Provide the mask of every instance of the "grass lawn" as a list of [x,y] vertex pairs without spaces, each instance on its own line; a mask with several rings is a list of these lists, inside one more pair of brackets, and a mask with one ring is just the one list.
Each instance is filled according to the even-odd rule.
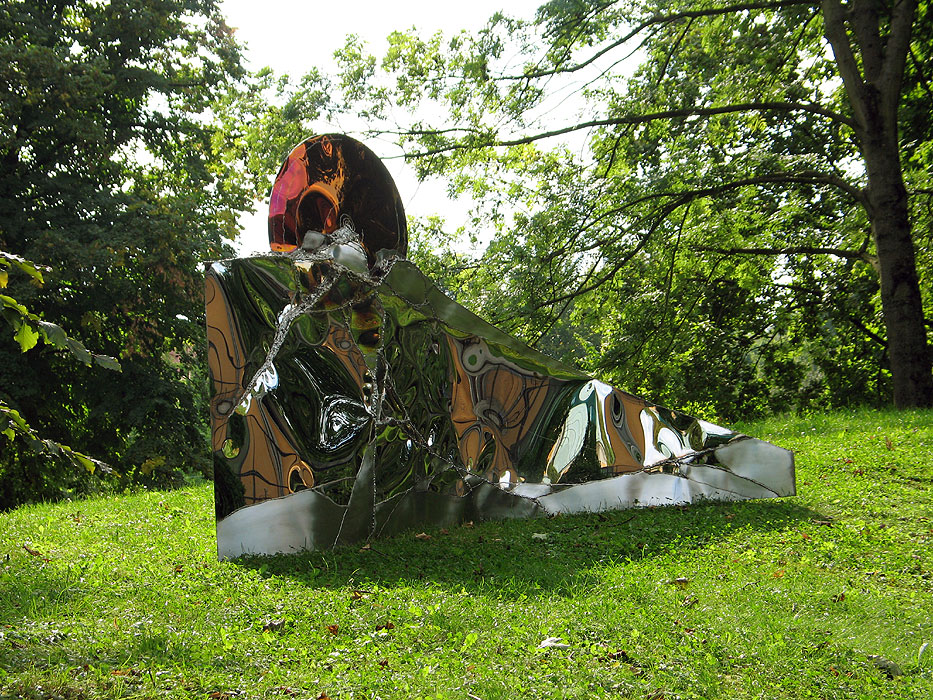
[[[933,698],[933,412],[862,412],[775,419],[738,428],[797,451],[798,498],[630,511],[537,520],[481,523],[415,538],[414,533],[360,547],[288,557],[250,558],[221,563],[216,560],[211,485],[25,508],[0,514],[0,698],[333,698],[654,698]],[[538,648],[550,637],[561,638],[560,647]]]

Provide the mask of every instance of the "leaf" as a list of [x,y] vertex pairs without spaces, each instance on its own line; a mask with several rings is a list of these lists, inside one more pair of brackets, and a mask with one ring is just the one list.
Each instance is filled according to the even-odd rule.
[[8,425],[0,431],[10,439],[18,437],[26,442],[32,450],[37,453],[66,458],[72,465],[83,467],[92,473],[98,468],[105,472],[112,473],[111,469],[104,463],[87,456],[55,441],[40,439],[38,435],[21,416],[18,412],[0,401],[0,420],[5,419]]
[[462,652],[472,646],[477,642],[479,638],[478,634],[474,632],[470,632],[465,638],[460,651]]
[[6,295],[0,295],[0,302],[5,308],[12,309],[20,315],[26,317],[30,316],[28,309],[11,297]]
[[414,536],[416,539],[425,541],[433,539],[432,536],[427,534],[423,532],[422,532],[420,533],[419,533]]
[[271,620],[264,624],[262,628],[263,632],[270,632],[277,631],[285,627],[286,622],[285,619],[281,619],[277,620]]
[[140,472],[147,476],[149,475],[158,468],[164,465],[166,461],[165,456],[158,456],[146,459],[140,466]]
[[92,364],[92,358],[91,354],[80,341],[70,337],[67,337],[66,343],[68,348],[76,358],[88,365]]
[[23,322],[13,337],[19,342],[22,352],[26,352],[35,346],[38,342],[39,334],[30,324]]
[[877,668],[882,671],[891,679],[897,676],[903,676],[904,674],[903,670],[894,662],[880,655],[869,655],[868,658],[873,664]]
[[19,269],[28,275],[41,285],[44,281],[40,271],[40,267],[22,257],[0,250],[0,259],[3,259],[7,265],[11,264]]
[[8,273],[6,269],[0,269],[0,288],[6,288],[8,281]]
[[554,637],[547,637],[538,646],[538,648],[547,648],[566,649],[571,648],[569,644],[563,642],[562,638]]
[[335,636],[338,634],[339,630],[339,626],[336,624],[331,624],[333,625],[328,625],[327,628],[328,632]]
[[93,354],[94,361],[97,365],[107,369],[119,372],[122,372],[122,368],[118,360],[110,356],[98,354]]
[[71,453],[74,459],[90,473],[93,474],[96,468],[95,462],[90,458],[82,454],[72,450]]
[[44,321],[39,321],[39,326],[45,338],[46,342],[58,348],[66,348],[68,337],[64,330],[56,324]]

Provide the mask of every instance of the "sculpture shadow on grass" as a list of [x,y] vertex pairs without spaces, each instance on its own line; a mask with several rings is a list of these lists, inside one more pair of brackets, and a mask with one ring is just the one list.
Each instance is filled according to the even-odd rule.
[[[447,529],[446,534],[437,529],[426,530],[431,539],[420,539],[411,532],[367,545],[346,546],[327,551],[271,556],[244,555],[235,561],[266,576],[288,577],[313,589],[387,587],[427,583],[477,592],[494,590],[503,595],[575,595],[581,585],[598,585],[605,567],[641,562],[661,556],[675,556],[711,548],[738,531],[747,531],[750,536],[799,528],[814,521],[825,521],[826,516],[791,501],[761,501],[730,504],[714,503],[561,516],[544,520],[508,520]],[[544,540],[533,537],[543,533]]]

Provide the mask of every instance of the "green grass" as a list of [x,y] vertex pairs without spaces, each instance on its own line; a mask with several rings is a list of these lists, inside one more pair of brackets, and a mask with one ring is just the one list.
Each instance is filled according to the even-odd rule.
[[[619,512],[541,520],[480,523],[419,539],[410,534],[360,547],[295,556],[216,562],[211,486],[30,507],[0,515],[0,695],[42,698],[194,697],[199,698],[472,698],[919,698],[933,698],[933,644],[921,655],[921,645],[933,641],[933,566],[928,545],[933,534],[933,412],[891,413],[862,412],[777,419],[740,428],[798,452],[798,498]],[[890,679],[873,654],[895,662],[905,674]],[[570,648],[537,648],[546,637],[560,637]]]

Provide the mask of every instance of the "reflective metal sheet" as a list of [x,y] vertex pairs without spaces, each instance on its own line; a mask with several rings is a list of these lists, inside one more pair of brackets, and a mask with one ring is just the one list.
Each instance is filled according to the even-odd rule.
[[[332,186],[332,210],[322,205],[301,225],[302,198],[320,189],[294,151],[280,173],[285,195],[273,201],[269,233],[273,240],[303,243],[292,252],[212,263],[207,270],[207,312],[218,547],[220,557],[324,548],[402,531],[486,518],[523,517],[646,505],[683,504],[703,498],[728,500],[793,495],[793,457],[791,452],[651,403],[586,376],[531,349],[453,302],[397,251],[404,246],[404,217],[389,175],[363,162],[386,181],[366,180],[375,219],[393,211],[396,237],[383,235],[391,226],[371,227],[380,235],[368,238],[353,227],[370,219],[363,203],[346,199],[360,188]],[[363,153],[344,137],[338,141],[342,152]],[[345,181],[354,179],[346,157],[339,168]],[[301,164],[299,186],[289,180],[295,162]],[[349,208],[355,217],[340,218]],[[272,230],[281,221],[283,234]]]

